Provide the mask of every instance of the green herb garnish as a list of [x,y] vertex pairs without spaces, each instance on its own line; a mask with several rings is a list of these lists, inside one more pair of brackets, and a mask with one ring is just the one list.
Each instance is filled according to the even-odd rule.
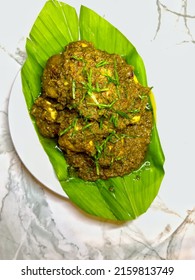
[[92,106],[96,106],[100,109],[109,108],[111,108],[117,100],[114,100],[113,102],[109,104],[99,103],[87,103],[87,104]]
[[96,64],[96,68],[98,68],[106,65],[109,64],[107,61],[103,60],[101,61]]
[[79,118],[75,117],[70,125],[59,133],[59,136],[62,136],[63,135],[73,128],[75,131],[76,127],[76,126],[78,119]]
[[75,99],[76,83],[75,80],[72,80],[72,98]]
[[115,133],[116,135],[116,131],[112,131],[106,138],[106,139],[103,140],[101,144],[97,143],[95,145],[96,151],[96,155],[94,156],[96,168],[96,172],[98,176],[99,174],[99,159],[101,156],[103,152],[106,147],[108,140],[109,142]]

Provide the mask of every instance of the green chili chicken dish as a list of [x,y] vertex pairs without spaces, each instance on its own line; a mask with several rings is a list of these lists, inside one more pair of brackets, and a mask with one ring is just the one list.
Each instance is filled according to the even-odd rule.
[[116,54],[110,54],[104,51],[96,49],[92,44],[86,41],[76,41],[67,45],[62,53],[52,56],[47,62],[42,77],[42,91],[40,96],[36,99],[31,111],[31,113],[34,117],[41,134],[45,137],[51,138],[55,138],[69,165],[79,177],[85,180],[94,181],[98,179],[107,179],[111,177],[123,176],[139,168],[143,163],[150,140],[153,123],[153,114],[149,96],[150,91],[150,87],[144,87],[137,82],[134,76],[133,67],[129,65],[122,57]]

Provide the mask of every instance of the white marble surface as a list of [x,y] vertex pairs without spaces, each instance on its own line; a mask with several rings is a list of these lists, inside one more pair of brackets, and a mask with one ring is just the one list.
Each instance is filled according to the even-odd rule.
[[0,0],[1,7],[0,12],[0,259],[128,259],[195,259],[195,190],[194,175],[195,141],[194,122],[195,118],[194,109],[194,103],[195,27],[195,0],[179,0],[175,1],[163,0],[147,1],[143,0],[97,1],[82,0],[76,1],[66,0],[67,3],[79,9],[81,4],[88,6],[110,21],[131,40],[144,60],[147,71],[149,85],[153,86],[157,104],[158,128],[166,159],[165,168],[166,173],[158,195],[148,211],[134,221],[121,224],[110,223],[89,217],[76,208],[70,201],[51,192],[39,183],[24,166],[14,148],[10,135],[8,124],[8,103],[13,81],[25,58],[25,40],[36,17],[45,2],[41,0],[16,0],[4,1]]

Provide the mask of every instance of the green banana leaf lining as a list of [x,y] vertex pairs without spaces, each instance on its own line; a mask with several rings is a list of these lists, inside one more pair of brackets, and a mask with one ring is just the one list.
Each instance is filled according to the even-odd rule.
[[[24,95],[29,112],[32,105],[41,92],[41,76],[47,60],[51,56],[62,51],[67,44],[80,39],[84,39],[93,43],[95,47],[110,53],[117,53],[124,57],[128,63],[134,66],[136,76],[139,82],[146,87],[147,83],[146,72],[142,59],[135,48],[120,31],[103,18],[87,7],[81,6],[79,18],[74,8],[64,3],[53,0],[48,0],[38,16],[32,28],[26,43],[27,58],[22,68],[21,75]],[[164,157],[155,123],[153,128],[151,140],[145,161],[139,169],[126,176],[113,178],[106,180],[98,180],[95,182],[90,182],[77,178],[69,178],[67,169],[68,167],[65,159],[62,153],[56,146],[56,141],[42,137],[37,129],[36,124],[32,119],[36,132],[43,147],[48,156],[63,189],[73,203],[89,214],[109,220],[120,220],[124,221],[134,219],[146,211],[158,193],[160,185],[164,175],[163,165],[164,163]]]

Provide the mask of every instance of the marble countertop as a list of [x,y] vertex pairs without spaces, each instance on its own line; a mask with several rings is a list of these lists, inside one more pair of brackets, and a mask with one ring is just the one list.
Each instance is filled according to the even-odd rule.
[[10,134],[8,122],[8,106],[11,87],[15,77],[25,59],[25,42],[34,21],[45,2],[41,0],[18,0],[16,1],[2,1],[0,13],[0,160],[0,259],[14,260],[39,259],[121,259],[154,259],[158,260],[181,259],[195,259],[195,199],[194,176],[195,139],[194,124],[194,101],[195,29],[195,5],[194,0],[182,0],[174,1],[162,0],[146,1],[142,0],[98,1],[65,1],[77,9],[83,4],[91,8],[111,22],[134,44],[144,60],[148,77],[148,83],[153,86],[157,105],[157,125],[166,159],[165,166],[165,176],[158,195],[147,212],[135,220],[121,224],[107,222],[92,218],[83,213],[68,200],[52,192],[39,183],[24,166],[14,148]]

